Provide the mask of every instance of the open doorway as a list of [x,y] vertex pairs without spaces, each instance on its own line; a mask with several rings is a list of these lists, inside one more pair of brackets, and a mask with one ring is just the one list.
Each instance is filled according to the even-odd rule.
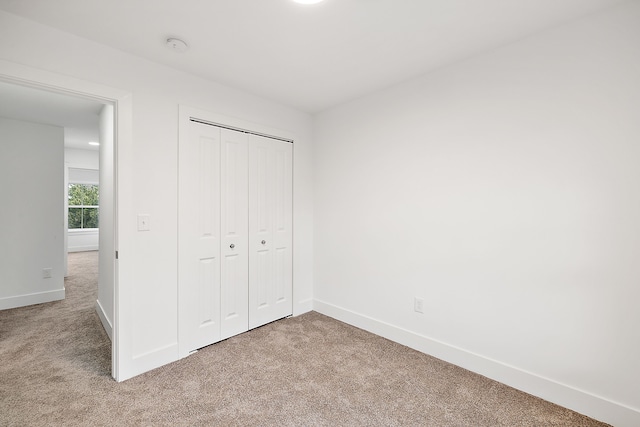
[[[2,125],[0,142],[3,156],[2,192],[16,208],[4,210],[2,219],[5,230],[20,230],[1,243],[3,255],[2,281],[12,285],[4,286],[0,298],[0,309],[12,309],[68,299],[73,291],[74,306],[94,309],[108,337],[112,340],[115,315],[115,297],[114,250],[115,246],[114,107],[105,101],[66,94],[0,81],[0,119]],[[69,253],[73,254],[73,278],[69,274]]]

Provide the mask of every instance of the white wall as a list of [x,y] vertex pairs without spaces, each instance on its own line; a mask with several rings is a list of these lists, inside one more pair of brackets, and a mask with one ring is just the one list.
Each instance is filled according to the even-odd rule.
[[69,148],[64,148],[64,162],[67,167],[82,169],[86,169],[99,170],[100,166],[99,159],[99,151],[95,150],[88,150]]
[[[320,114],[315,123],[315,305],[316,309],[616,425],[640,425],[640,340],[638,335],[640,290],[640,164],[640,5],[635,1],[610,12],[557,28]],[[424,314],[414,313],[414,296],[424,298]]]
[[[2,206],[0,213],[0,309],[5,309],[64,299],[64,235],[65,229],[63,215],[64,185],[63,158],[63,128],[15,120],[0,117],[0,197]],[[43,278],[44,268],[51,268],[51,278]]]
[[99,249],[99,232],[95,230],[72,230],[68,232],[68,252],[74,252],[95,251]]
[[99,157],[100,169],[100,204],[99,229],[100,237],[98,299],[96,303],[96,310],[108,335],[112,339],[112,333],[114,313],[114,303],[115,291],[114,287],[115,259],[115,251],[114,240],[115,236],[114,175],[114,109],[112,105],[105,105],[102,109],[100,115],[100,153]]
[[[294,159],[294,315],[311,309],[312,287],[312,242],[311,117],[307,115],[251,95],[143,60],[113,49],[1,12],[0,17],[0,50],[4,60],[14,64],[21,64],[60,75],[132,93],[132,145],[118,147],[119,177],[119,212],[125,213],[117,220],[120,257],[117,266],[119,296],[128,300],[119,315],[125,321],[120,352],[127,355],[119,362],[121,380],[177,359],[177,187],[178,105],[182,104],[282,130],[295,135]],[[138,233],[136,227],[136,213],[151,214],[151,231]]]

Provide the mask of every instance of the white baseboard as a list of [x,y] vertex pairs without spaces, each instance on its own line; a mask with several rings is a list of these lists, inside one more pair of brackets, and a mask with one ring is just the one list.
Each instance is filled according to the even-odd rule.
[[87,246],[80,246],[68,247],[68,253],[77,252],[95,251],[99,250],[99,245],[89,245]]
[[150,351],[140,354],[133,355],[131,359],[127,361],[126,366],[120,365],[118,369],[118,377],[116,380],[119,382],[123,381],[165,365],[179,360],[178,353],[178,343],[174,342]]
[[112,325],[102,306],[101,305],[99,300],[96,300],[96,304],[95,305],[96,311],[105,330],[109,338],[109,339],[113,341],[112,334]]
[[65,296],[65,288],[56,290],[15,296],[10,297],[0,298],[0,310],[22,307],[31,305],[44,303],[61,300],[64,300]]
[[477,373],[538,397],[617,427],[631,427],[640,426],[640,411],[558,382],[485,357],[460,348],[354,312],[316,299],[313,303],[313,309],[320,313],[388,339],[398,343]]

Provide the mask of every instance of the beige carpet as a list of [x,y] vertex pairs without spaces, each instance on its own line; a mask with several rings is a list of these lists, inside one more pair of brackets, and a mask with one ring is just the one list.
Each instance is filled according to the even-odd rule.
[[583,416],[314,312],[273,323],[206,348],[187,358],[119,384],[110,378],[110,343],[94,310],[97,275],[97,252],[70,254],[70,275],[66,282],[67,300],[0,312],[0,426],[290,426],[601,426],[605,425]]

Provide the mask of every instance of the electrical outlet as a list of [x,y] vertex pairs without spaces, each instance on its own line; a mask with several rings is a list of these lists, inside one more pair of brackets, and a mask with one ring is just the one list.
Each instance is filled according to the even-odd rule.
[[43,268],[42,273],[42,277],[45,278],[51,278],[52,276],[52,268]]
[[414,299],[414,311],[418,313],[424,313],[424,299],[416,297]]

